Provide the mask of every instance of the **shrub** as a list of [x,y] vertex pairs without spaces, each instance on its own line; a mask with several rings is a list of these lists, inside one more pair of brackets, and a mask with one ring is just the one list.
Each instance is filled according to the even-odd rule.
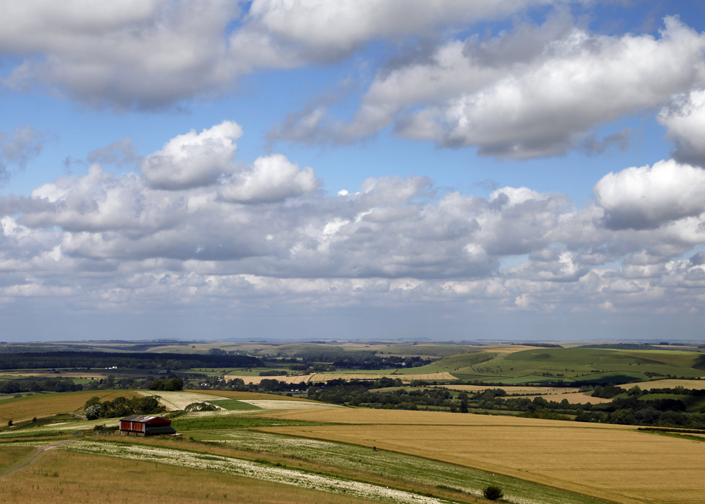
[[99,404],[95,404],[85,409],[85,412],[87,420],[95,420],[101,417],[103,413],[103,407]]
[[500,487],[493,485],[489,485],[484,489],[483,493],[484,497],[488,499],[493,501],[501,499],[503,497],[503,493]]
[[193,403],[186,406],[184,410],[188,412],[211,411],[217,411],[219,408],[212,404],[204,402],[196,402],[198,403]]

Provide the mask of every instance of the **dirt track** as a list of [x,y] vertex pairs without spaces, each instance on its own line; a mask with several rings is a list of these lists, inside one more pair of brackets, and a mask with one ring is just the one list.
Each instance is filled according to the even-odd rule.
[[26,468],[35,463],[48,451],[61,445],[73,442],[73,440],[65,440],[51,443],[37,448],[15,464],[1,471],[0,472],[0,478],[6,477],[16,473]]

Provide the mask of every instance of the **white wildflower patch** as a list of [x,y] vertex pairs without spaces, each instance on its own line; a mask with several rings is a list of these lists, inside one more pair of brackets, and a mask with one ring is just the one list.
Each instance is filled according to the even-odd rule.
[[202,454],[141,445],[127,445],[81,441],[62,446],[66,450],[136,460],[141,460],[189,468],[216,471],[228,474],[281,484],[293,485],[298,487],[327,492],[343,494],[348,496],[385,502],[416,504],[441,504],[449,501],[366,483],[346,480],[339,478],[308,473],[301,471],[276,467],[265,464],[210,454]]

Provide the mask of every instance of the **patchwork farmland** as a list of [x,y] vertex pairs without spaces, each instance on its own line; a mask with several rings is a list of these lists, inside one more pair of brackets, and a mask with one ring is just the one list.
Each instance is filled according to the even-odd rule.
[[[516,346],[460,349],[469,351],[448,355],[442,346],[407,345],[399,347],[394,369],[351,369],[310,373],[304,391],[295,380],[307,375],[283,375],[299,364],[263,357],[264,366],[245,369],[239,376],[234,368],[199,367],[172,373],[148,373],[144,383],[126,376],[82,392],[23,392],[0,396],[0,413],[6,425],[0,426],[0,491],[7,502],[77,502],[88,498],[97,502],[139,500],[146,495],[154,502],[186,503],[236,499],[240,502],[403,502],[423,504],[488,502],[482,494],[489,485],[501,487],[504,501],[517,504],[676,503],[702,502],[705,429],[701,428],[705,396],[698,351],[536,348]],[[138,438],[117,437],[118,419],[132,415],[157,415],[169,420],[179,435]],[[161,482],[162,490],[129,484],[136,469],[150,473],[150,480]],[[365,361],[371,354],[356,353],[337,364],[384,363],[393,345],[384,348],[381,359]],[[315,361],[307,365],[330,368],[334,360],[322,361],[326,345],[316,345]],[[35,379],[34,373],[14,370],[13,384]],[[191,380],[200,389],[169,390]],[[311,351],[309,346],[290,346],[290,352]],[[641,377],[666,379],[632,381],[642,370]],[[105,388],[111,384],[123,386],[123,390]],[[84,469],[92,478],[81,477]]]

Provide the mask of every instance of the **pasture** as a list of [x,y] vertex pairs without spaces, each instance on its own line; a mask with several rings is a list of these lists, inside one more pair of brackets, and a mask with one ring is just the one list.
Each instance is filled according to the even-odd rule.
[[0,446],[0,473],[1,475],[3,470],[13,465],[28,455],[33,449],[32,447],[24,446],[11,446]]
[[705,354],[697,352],[662,350],[625,350],[578,348],[535,348],[505,354],[497,352],[468,353],[447,357],[435,362],[434,366],[444,366],[456,377],[462,380],[480,380],[486,382],[500,382],[506,384],[539,383],[553,383],[560,381],[564,383],[578,385],[593,382],[616,383],[647,381],[655,376],[675,376],[689,378],[705,376]]
[[378,448],[483,470],[624,504],[651,503],[701,503],[705,471],[701,463],[705,455],[705,442],[649,434],[628,426],[554,421],[480,415],[374,410],[323,410],[274,413],[272,417],[291,420],[317,420],[337,425],[263,428],[262,431]]

